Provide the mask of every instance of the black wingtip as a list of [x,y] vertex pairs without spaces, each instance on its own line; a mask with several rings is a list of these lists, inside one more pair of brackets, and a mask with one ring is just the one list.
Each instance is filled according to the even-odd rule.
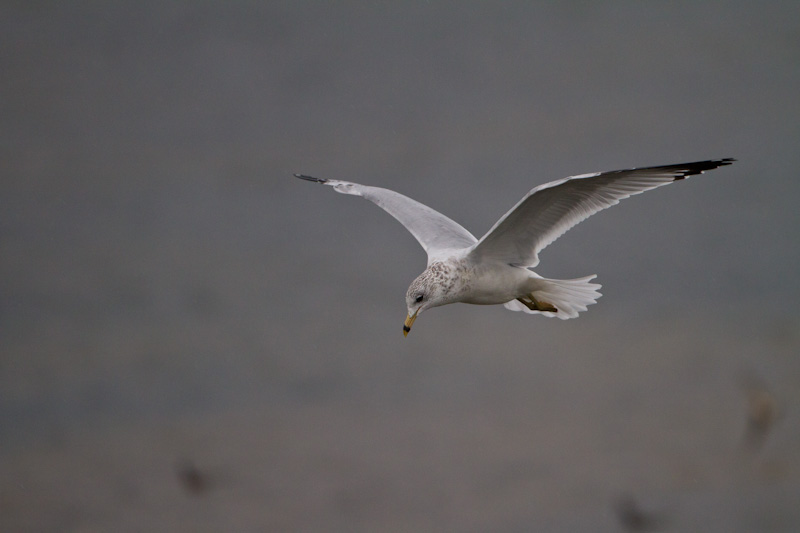
[[683,164],[684,165],[676,165],[673,167],[678,172],[674,180],[681,180],[689,176],[701,174],[706,171],[715,169],[723,166],[730,165],[737,160],[733,158],[722,158],[724,159],[709,160]]
[[306,175],[296,173],[295,172],[294,177],[305,180],[317,183],[325,184],[328,180],[326,179],[318,178]]

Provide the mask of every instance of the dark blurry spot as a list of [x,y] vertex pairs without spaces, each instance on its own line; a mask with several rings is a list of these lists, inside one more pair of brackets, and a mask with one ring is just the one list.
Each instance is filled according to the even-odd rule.
[[666,521],[664,517],[650,511],[644,511],[631,495],[624,495],[618,499],[614,506],[617,517],[620,523],[626,531],[635,532],[657,531],[664,527]]
[[742,440],[742,445],[745,450],[755,454],[760,450],[778,420],[780,411],[778,400],[761,379],[754,374],[748,373],[742,378],[741,382],[747,401],[746,423]]
[[176,466],[176,473],[181,486],[190,496],[198,497],[206,493],[212,486],[211,481],[206,473],[202,472],[199,468],[190,461],[184,460]]

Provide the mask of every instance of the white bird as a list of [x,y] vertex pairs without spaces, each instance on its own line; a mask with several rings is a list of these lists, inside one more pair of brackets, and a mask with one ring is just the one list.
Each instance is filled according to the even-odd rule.
[[543,278],[531,270],[539,263],[538,253],[578,223],[628,197],[732,163],[736,159],[727,158],[673,165],[637,168],[573,176],[541,185],[531,190],[479,240],[460,225],[444,215],[418,202],[391,190],[348,182],[294,174],[298,178],[330,186],[340,193],[360,196],[375,203],[399,221],[419,242],[428,256],[427,267],[410,285],[406,294],[407,316],[403,327],[404,335],[408,334],[419,314],[430,308],[458,302],[483,305],[502,304],[508,309],[563,319],[574,318],[600,297],[599,284],[590,283],[596,276],[565,280]]

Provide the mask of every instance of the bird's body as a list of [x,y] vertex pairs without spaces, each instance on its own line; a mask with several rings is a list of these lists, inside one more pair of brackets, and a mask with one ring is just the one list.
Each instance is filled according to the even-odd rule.
[[575,176],[542,185],[533,189],[479,240],[460,225],[433,209],[393,191],[336,180],[319,179],[295,174],[299,178],[331,186],[340,193],[362,196],[378,205],[402,223],[420,243],[428,255],[428,267],[410,285],[406,295],[408,314],[404,327],[406,335],[420,312],[430,308],[458,302],[482,305],[503,304],[507,309],[567,319],[576,317],[601,296],[598,284],[590,283],[594,276],[568,280],[544,279],[532,270],[539,262],[539,252],[580,221],[630,196],[732,163],[734,159],[720,159],[675,165],[639,168]]
[[532,272],[528,270],[501,264],[492,269],[490,265],[480,263],[476,264],[467,258],[462,258],[460,262],[469,265],[461,268],[466,271],[466,284],[469,289],[463,292],[461,302],[480,305],[491,305],[502,304],[530,291],[531,277]]
[[435,285],[442,289],[442,297],[437,302],[439,306],[456,302],[482,305],[502,304],[516,298],[520,295],[531,291],[525,288],[530,284],[532,272],[507,265],[499,265],[495,268],[484,264],[476,264],[462,251],[446,259],[433,262],[411,285],[410,291],[424,291],[426,286]]

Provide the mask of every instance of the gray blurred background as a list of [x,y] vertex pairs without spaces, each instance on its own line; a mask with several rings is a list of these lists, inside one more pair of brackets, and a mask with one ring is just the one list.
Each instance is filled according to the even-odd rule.
[[[742,2],[373,2],[70,2],[6,2],[0,9],[0,350],[0,528],[4,531],[797,531],[800,527],[800,287],[800,210],[800,3]],[[538,273],[557,279],[597,274],[605,296],[577,320],[562,321],[508,312],[501,307],[449,306],[425,313],[405,340],[401,333],[406,285],[425,267],[425,254],[399,224],[368,202],[291,178],[297,172],[388,187],[428,203],[480,236],[525,193],[538,184],[577,173],[735,156],[736,164],[624,202],[575,228],[544,252]]]

